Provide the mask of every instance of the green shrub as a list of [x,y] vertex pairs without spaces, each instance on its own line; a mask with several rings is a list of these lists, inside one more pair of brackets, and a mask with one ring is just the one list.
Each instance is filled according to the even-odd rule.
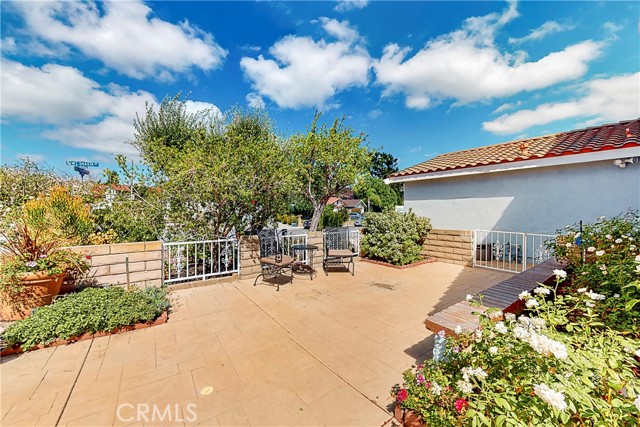
[[55,300],[53,304],[39,308],[29,317],[10,325],[3,335],[3,340],[10,346],[20,344],[25,350],[39,344],[48,344],[57,339],[66,339],[86,333],[94,333],[102,331],[110,331],[116,328],[154,320],[162,314],[170,306],[165,289],[152,287],[144,289],[137,289],[130,291],[117,287],[106,288],[88,288],[81,291]]
[[363,225],[365,230],[361,246],[364,255],[370,258],[384,261],[396,265],[405,265],[419,260],[423,243],[432,227],[428,218],[419,217],[412,212],[400,213],[391,210],[381,213],[368,213],[365,217]]
[[342,227],[348,218],[348,213],[343,208],[335,213],[332,206],[326,206],[323,211],[320,222],[323,228],[330,227]]

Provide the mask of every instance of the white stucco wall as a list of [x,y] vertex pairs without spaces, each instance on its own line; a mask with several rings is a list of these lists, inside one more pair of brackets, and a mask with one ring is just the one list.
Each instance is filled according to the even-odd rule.
[[492,173],[465,177],[455,177],[409,182],[405,182],[404,201],[406,210],[411,209],[419,215],[429,217],[434,228],[463,230],[478,229],[496,229],[527,232],[552,233],[557,229],[580,221],[591,222],[599,215],[614,216],[631,209],[640,210],[640,164],[631,165],[623,169],[614,166],[610,160],[563,166],[554,166],[535,169]]

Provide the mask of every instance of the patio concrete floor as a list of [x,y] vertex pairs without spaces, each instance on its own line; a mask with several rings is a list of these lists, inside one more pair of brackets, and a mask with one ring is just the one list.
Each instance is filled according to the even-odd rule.
[[381,426],[389,421],[390,387],[402,381],[402,371],[430,356],[433,336],[422,324],[424,317],[509,277],[508,273],[436,263],[400,270],[358,261],[355,277],[343,272],[333,272],[326,278],[321,271],[313,281],[304,276],[296,276],[293,283],[281,286],[280,291],[264,283],[254,287],[249,279],[173,291],[174,308],[167,323],[159,326],[3,358],[0,370],[2,388],[0,397],[2,426],[70,425],[75,426],[129,425],[294,426]]

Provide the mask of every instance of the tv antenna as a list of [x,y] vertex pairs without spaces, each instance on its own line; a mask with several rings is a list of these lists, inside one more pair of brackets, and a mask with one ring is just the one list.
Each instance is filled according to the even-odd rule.
[[99,162],[76,161],[68,160],[66,164],[74,167],[74,171],[78,172],[80,176],[82,181],[85,175],[90,175],[89,167],[99,167]]

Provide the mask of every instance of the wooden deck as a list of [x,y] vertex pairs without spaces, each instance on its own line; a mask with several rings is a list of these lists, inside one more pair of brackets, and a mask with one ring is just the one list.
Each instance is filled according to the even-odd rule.
[[426,328],[434,332],[444,331],[448,334],[454,334],[455,327],[460,326],[463,330],[472,331],[479,327],[478,316],[472,313],[481,313],[490,308],[497,308],[506,313],[518,314],[524,310],[524,302],[518,299],[518,295],[524,291],[532,292],[540,283],[547,284],[553,283],[555,279],[553,269],[563,269],[563,265],[554,259],[550,259],[491,287],[476,296],[476,300],[481,298],[482,306],[472,306],[468,301],[461,301],[441,311],[427,317],[424,321]]

